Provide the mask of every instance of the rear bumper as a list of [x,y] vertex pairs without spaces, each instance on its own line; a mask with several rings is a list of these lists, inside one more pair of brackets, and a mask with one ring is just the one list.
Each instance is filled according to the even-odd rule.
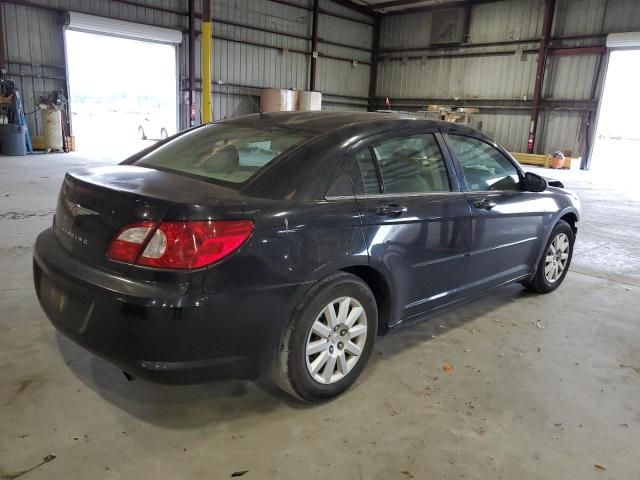
[[38,236],[34,250],[34,282],[40,304],[55,327],[73,341],[135,376],[162,383],[197,383],[226,378],[253,378],[260,374],[262,367],[269,364],[283,324],[288,317],[289,301],[298,286],[289,286],[204,296],[202,289],[169,281],[139,281],[91,267],[75,258],[62,247],[49,229]]

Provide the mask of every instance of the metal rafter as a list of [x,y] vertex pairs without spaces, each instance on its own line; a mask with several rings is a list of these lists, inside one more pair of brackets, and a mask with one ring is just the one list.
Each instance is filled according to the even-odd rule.
[[331,0],[332,2],[356,11],[365,15],[372,16],[374,15],[374,13],[369,6],[358,3],[353,2],[349,0]]
[[[369,8],[374,11],[388,15],[394,15],[419,12],[441,10],[455,8],[465,8],[479,4],[500,2],[504,0],[452,0],[442,3],[427,5],[418,5],[426,0],[391,0],[389,1],[369,4]],[[395,9],[397,10],[385,11],[389,9]]]

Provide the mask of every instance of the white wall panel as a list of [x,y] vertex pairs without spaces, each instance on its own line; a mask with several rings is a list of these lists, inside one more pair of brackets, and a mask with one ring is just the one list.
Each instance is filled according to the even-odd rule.
[[[378,96],[386,96],[404,98],[464,98],[519,99],[525,96],[531,97],[533,93],[536,55],[502,55],[475,57],[441,58],[428,58],[425,53],[425,58],[405,60],[391,59],[382,62],[379,67]],[[435,51],[428,54],[438,55]]]
[[472,42],[487,42],[507,40],[525,40],[539,37],[542,26],[544,3],[540,0],[509,0],[498,2],[476,5],[472,6],[472,16],[470,32],[470,38]]
[[344,95],[356,97],[366,97],[368,93],[368,86],[370,67],[361,63],[354,67],[350,63],[320,57],[318,61],[317,72],[317,89],[328,94]]

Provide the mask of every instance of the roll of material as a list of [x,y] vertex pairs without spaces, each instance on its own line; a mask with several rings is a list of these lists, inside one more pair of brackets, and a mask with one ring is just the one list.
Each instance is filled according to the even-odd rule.
[[298,111],[320,111],[322,106],[322,93],[314,91],[299,91],[298,94]]
[[289,111],[295,111],[297,106],[298,96],[298,92],[294,90],[268,88],[261,90],[260,99],[260,111],[266,113],[270,112]]

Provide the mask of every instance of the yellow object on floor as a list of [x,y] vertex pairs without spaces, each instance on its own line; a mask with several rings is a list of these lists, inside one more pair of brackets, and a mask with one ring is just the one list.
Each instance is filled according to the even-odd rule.
[[[551,168],[552,164],[553,157],[551,155],[533,154],[515,152],[511,152],[511,154],[519,163],[523,164],[541,166],[547,168]],[[575,157],[565,157],[563,169],[571,169],[572,163],[579,159]]]

